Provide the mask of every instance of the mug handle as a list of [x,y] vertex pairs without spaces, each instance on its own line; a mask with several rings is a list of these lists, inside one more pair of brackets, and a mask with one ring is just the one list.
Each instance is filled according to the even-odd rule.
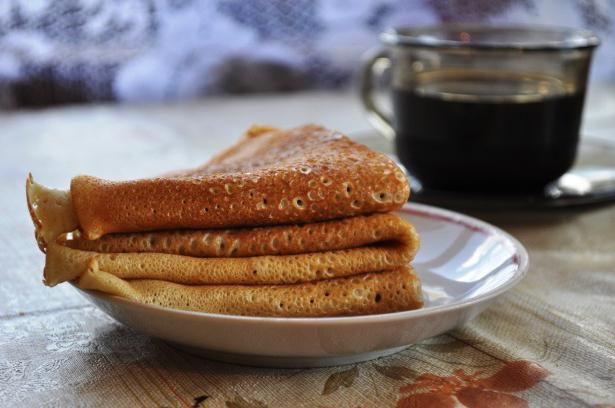
[[376,77],[382,75],[385,67],[391,65],[391,61],[385,49],[375,49],[368,52],[365,58],[361,69],[360,84],[360,95],[364,108],[366,111],[369,122],[389,140],[394,140],[395,132],[390,118],[379,109],[374,100],[373,95],[373,84]]

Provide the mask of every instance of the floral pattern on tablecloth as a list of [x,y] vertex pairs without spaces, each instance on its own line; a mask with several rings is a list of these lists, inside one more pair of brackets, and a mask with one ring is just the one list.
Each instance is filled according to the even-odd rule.
[[411,383],[399,388],[403,396],[397,401],[397,408],[412,408],[416,407],[433,408],[452,408],[456,406],[455,399],[468,408],[487,408],[495,406],[503,408],[521,408],[529,406],[526,400],[512,393],[528,390],[549,375],[548,371],[533,362],[522,360],[517,360],[505,363],[495,374],[486,377],[481,370],[471,373],[467,373],[461,368],[454,370],[452,376],[441,376],[428,373],[423,373]]

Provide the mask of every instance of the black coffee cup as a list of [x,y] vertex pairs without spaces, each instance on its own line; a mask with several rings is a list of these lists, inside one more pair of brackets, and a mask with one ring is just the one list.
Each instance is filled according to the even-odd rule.
[[[435,190],[501,192],[510,193],[537,190],[564,174],[573,164],[577,150],[588,74],[593,50],[599,43],[598,38],[589,31],[547,27],[492,27],[468,25],[444,25],[436,27],[391,29],[380,35],[385,48],[372,54],[364,66],[362,82],[362,98],[370,120],[378,130],[395,141],[397,155],[410,172],[424,187]],[[373,93],[374,76],[389,67],[390,89],[393,111],[391,118],[381,112],[374,102]]]

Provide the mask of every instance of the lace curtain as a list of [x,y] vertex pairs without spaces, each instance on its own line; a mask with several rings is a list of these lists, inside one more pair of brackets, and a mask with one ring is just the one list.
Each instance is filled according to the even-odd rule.
[[152,101],[186,99],[211,94],[285,91],[312,88],[341,88],[350,86],[363,52],[377,44],[377,34],[386,27],[400,25],[422,25],[446,21],[520,22],[588,27],[604,38],[594,64],[593,80],[615,79],[615,0],[261,0],[6,0],[0,2],[0,106],[33,106],[59,103],[114,100],[123,101]]

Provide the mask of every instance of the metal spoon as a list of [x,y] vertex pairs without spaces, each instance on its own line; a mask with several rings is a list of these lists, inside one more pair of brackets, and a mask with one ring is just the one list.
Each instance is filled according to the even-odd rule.
[[555,199],[566,197],[573,197],[577,198],[581,197],[613,194],[615,191],[615,168],[596,166],[586,166],[588,167],[575,168],[565,174],[554,183],[546,188],[545,193],[548,197]]

